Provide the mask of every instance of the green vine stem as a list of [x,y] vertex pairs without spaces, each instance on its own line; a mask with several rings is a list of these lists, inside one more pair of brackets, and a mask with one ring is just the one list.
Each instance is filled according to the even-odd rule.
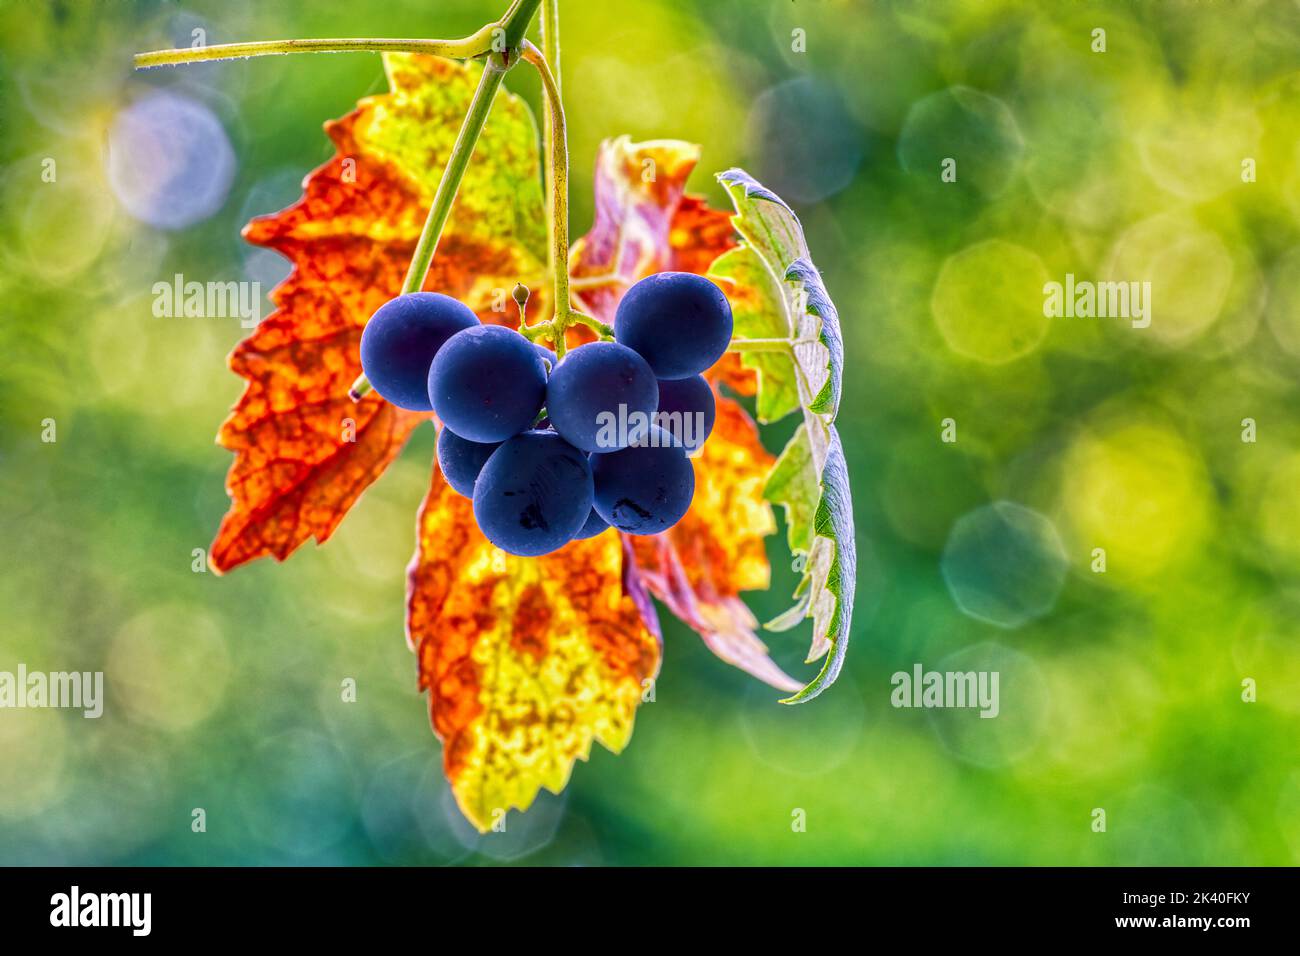
[[[491,29],[504,29],[506,49],[488,56],[478,85],[441,177],[405,278],[401,294],[416,292],[422,288],[461,182],[504,76],[513,65],[510,53],[520,43],[528,44],[522,34],[541,0],[517,0],[500,22]],[[372,389],[368,379],[362,373],[349,388],[349,396],[355,402]]]
[[[501,54],[493,54],[488,59],[439,183],[414,252],[400,294],[416,293],[422,288],[461,182],[491,108],[495,95],[509,67]],[[348,394],[355,402],[371,390],[371,386],[363,373],[353,384]]]
[[512,55],[515,50],[524,42],[524,34],[542,0],[514,0],[511,6],[503,16],[498,25],[503,26],[505,33],[505,52]]
[[552,71],[557,90],[562,91],[562,73],[560,59],[558,0],[542,0],[541,24],[542,48],[543,54]]
[[458,40],[366,38],[299,39],[234,43],[192,48],[161,50],[135,54],[134,63],[136,69],[210,61],[242,59],[258,56],[315,52],[322,53],[345,52],[395,52],[424,53],[452,58],[469,59],[490,52],[495,32],[503,27],[501,23],[486,24],[473,34]]

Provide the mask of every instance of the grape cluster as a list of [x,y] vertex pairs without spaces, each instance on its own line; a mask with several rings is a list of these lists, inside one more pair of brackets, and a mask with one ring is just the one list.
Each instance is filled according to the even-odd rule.
[[614,319],[614,341],[594,341],[568,351],[563,358],[506,327],[481,324],[472,311],[455,299],[436,293],[410,293],[389,301],[376,312],[362,333],[361,356],[364,373],[380,396],[404,409],[435,412],[443,425],[437,444],[438,463],[450,487],[472,501],[477,526],[494,545],[514,555],[547,555],[575,538],[589,538],[611,526],[628,534],[651,535],[672,527],[687,511],[694,495],[694,472],[688,454],[700,449],[712,428],[716,412],[712,388],[701,374],[722,356],[732,337],[732,317],[728,302],[716,284],[694,274],[669,272],[643,278],[625,294]]

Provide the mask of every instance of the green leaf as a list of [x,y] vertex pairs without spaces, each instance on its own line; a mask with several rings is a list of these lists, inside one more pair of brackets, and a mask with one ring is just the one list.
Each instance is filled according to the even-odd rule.
[[811,616],[814,634],[807,662],[826,658],[819,675],[783,703],[800,703],[814,698],[837,679],[847,651],[855,589],[856,557],[850,483],[841,443],[834,425],[841,394],[843,347],[838,314],[811,259],[798,217],[780,198],[741,170],[733,169],[718,175],[738,211],[732,220],[743,241],[739,247],[717,258],[709,274],[724,280],[736,321],[736,339],[784,339],[792,343],[789,351],[741,352],[744,364],[758,371],[757,407],[760,420],[771,421],[799,409],[804,420],[775,463],[765,485],[764,497],[785,509],[788,543],[803,571],[792,608],[766,625],[771,630],[787,630]]
[[[799,692],[782,702],[798,703],[813,699],[836,680],[842,667],[848,646],[856,580],[856,556],[851,496],[847,468],[840,440],[833,425],[827,426],[824,456],[819,458],[805,424],[795,435],[778,461],[774,475],[794,445],[800,467],[774,490],[770,482],[764,494],[785,508],[792,542],[797,535],[811,539],[804,557],[804,575],[795,592],[796,604],[766,626],[773,630],[787,630],[806,617],[812,617],[814,633],[807,663],[826,657],[821,672]],[[810,530],[806,527],[807,502],[815,498]]]
[[820,498],[819,486],[806,482],[805,477],[814,467],[811,444],[806,425],[801,424],[782,452],[769,475],[763,493],[765,499],[783,505],[786,514],[787,542],[792,553],[807,554],[812,547],[814,517]]
[[[741,245],[717,257],[707,273],[725,289],[732,309],[735,337],[753,339],[792,339],[792,329],[785,303],[783,283],[772,273],[755,249],[747,245]],[[780,419],[800,408],[795,365],[790,355],[778,352],[745,352],[740,355],[743,366],[757,370],[759,386],[756,397],[756,416],[760,422],[769,423]]]
[[[801,404],[833,421],[838,409],[842,382],[843,346],[838,314],[812,261],[798,218],[783,200],[738,168],[717,175],[738,212],[731,221],[744,240],[742,246],[759,260],[781,294],[777,297],[751,265],[744,275],[718,274],[730,282],[729,297],[744,312],[760,303],[766,304],[768,314],[764,320],[745,314],[745,326],[736,329],[736,338],[782,338],[791,341],[793,357],[780,353],[742,353],[743,359],[762,354],[764,363],[744,362],[759,370],[758,404],[761,410],[766,402],[781,408],[782,402],[763,396],[770,387],[780,390],[791,375],[800,380]],[[771,383],[765,373],[767,367],[778,363],[767,359],[779,359],[781,371]],[[710,271],[711,275],[721,262],[725,270],[736,271],[727,254],[719,258]],[[759,334],[750,334],[749,327],[759,330]]]

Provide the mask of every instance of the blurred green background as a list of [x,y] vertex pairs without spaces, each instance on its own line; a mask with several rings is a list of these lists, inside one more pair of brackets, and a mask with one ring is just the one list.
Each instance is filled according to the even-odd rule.
[[[667,614],[664,671],[623,756],[597,751],[560,798],[546,793],[503,834],[475,835],[452,805],[402,629],[404,575],[435,436],[425,428],[321,550],[307,544],[284,565],[262,560],[222,578],[190,570],[225,511],[229,456],[212,438],[242,386],[223,361],[243,333],[234,319],[154,319],[150,286],[173,276],[277,282],[288,269],[275,254],[241,244],[240,225],[295,200],[303,176],[333,153],[319,127],[383,85],[377,55],[280,57],[131,74],[131,52],[178,45],[307,36],[456,36],[498,15],[505,1],[0,2],[0,670],[105,670],[108,703],[99,721],[56,710],[0,710],[0,863],[1119,864],[1291,864],[1300,861],[1300,235],[1300,5],[1277,4],[754,1],[562,2],[563,66],[574,166],[574,235],[590,224],[590,165],[602,137],[684,137],[705,147],[692,187],[725,204],[711,173],[739,163],[793,203],[842,315],[848,358],[840,426],[853,480],[859,551],[858,605],[842,680],[809,706],[779,707],[775,692],[721,663]],[[170,229],[144,222],[105,164],[120,111],[162,88],[219,121],[196,153],[212,165],[230,159],[228,192],[180,196],[195,221]],[[890,676],[921,661],[928,669],[994,669],[1001,674],[1001,716],[891,708]],[[1152,282],[1154,322],[1042,317],[1042,284],[1066,277]],[[774,535],[772,591],[748,596],[760,619],[781,611],[796,579]],[[771,638],[773,654],[792,674],[806,674],[807,629]],[[536,80],[518,71],[506,83],[537,105]],[[357,703],[340,702],[345,677],[358,681]],[[940,181],[943,159],[957,159],[957,182]],[[194,807],[207,811],[206,833],[190,831]],[[57,443],[40,441],[45,418],[56,420]],[[1094,807],[1107,811],[1106,833],[1092,831]],[[1258,701],[1242,701],[1243,679],[1256,681]]]

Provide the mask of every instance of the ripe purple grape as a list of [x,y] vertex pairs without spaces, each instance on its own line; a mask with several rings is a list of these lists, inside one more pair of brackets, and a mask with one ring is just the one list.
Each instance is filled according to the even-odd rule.
[[392,404],[413,411],[430,411],[432,407],[428,393],[427,380],[431,364],[445,342],[456,333],[479,325],[479,319],[467,306],[455,299],[439,293],[419,292],[399,296],[381,305],[362,330],[360,353],[363,372],[377,393]]
[[483,443],[500,442],[530,428],[546,396],[546,375],[542,360],[531,343],[518,333],[501,326],[481,325],[453,335],[439,352],[428,373],[428,393],[433,409],[443,423],[464,439]]
[[488,458],[499,447],[499,443],[478,443],[462,438],[445,425],[439,432],[437,443],[437,459],[441,470],[448,484],[463,497],[472,498],[476,481]]
[[633,350],[613,342],[594,342],[579,346],[565,355],[551,374],[547,387],[546,405],[548,418],[557,432],[574,446],[588,452],[609,451],[626,446],[635,430],[648,428],[658,404],[658,384],[648,364]]
[[734,322],[729,304],[721,289],[709,280],[691,273],[665,272],[645,277],[632,286],[624,296],[617,309],[614,324],[616,340],[641,354],[660,380],[682,379],[704,372],[724,354],[731,340]]
[[689,454],[703,446],[715,423],[716,403],[712,388],[703,377],[698,375],[683,379],[660,381],[658,413],[655,423],[681,441]]
[[594,484],[594,506],[602,518],[615,528],[630,534],[651,535],[664,531],[676,524],[690,507],[695,487],[694,471],[683,447],[661,428],[654,427],[639,443],[614,452],[594,454],[590,458]]
[[473,493],[473,510],[478,527],[493,544],[509,553],[522,556],[539,556],[555,550],[574,538],[583,528],[591,513],[593,493],[592,471],[587,457],[552,431],[528,430],[504,442],[489,458],[478,477]]

